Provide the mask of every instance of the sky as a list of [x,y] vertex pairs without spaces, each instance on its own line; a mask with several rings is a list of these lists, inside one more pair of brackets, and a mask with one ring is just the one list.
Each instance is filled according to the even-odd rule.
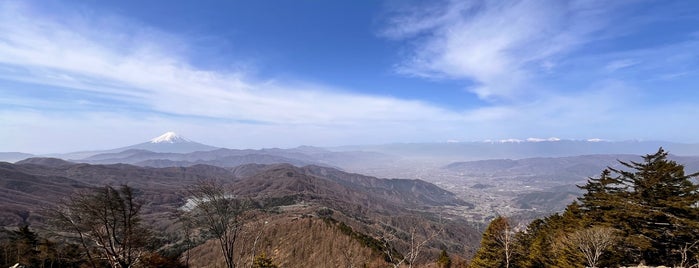
[[143,142],[171,130],[191,140],[228,148],[294,147],[302,145],[329,146],[390,143],[468,141],[539,138],[627,140],[658,140],[699,143],[699,87],[699,1],[398,1],[266,1],[96,1],[16,1],[0,1],[0,152],[53,153],[115,148]]

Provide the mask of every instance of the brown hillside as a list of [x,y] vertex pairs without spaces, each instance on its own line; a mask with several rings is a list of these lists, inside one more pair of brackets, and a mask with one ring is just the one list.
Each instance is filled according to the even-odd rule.
[[[253,256],[264,253],[281,267],[362,267],[366,265],[370,267],[380,267],[385,263],[380,253],[371,250],[350,237],[342,233],[338,228],[320,219],[308,217],[304,218],[283,215],[285,216],[269,217],[264,220],[248,224],[237,248],[238,267],[249,267]],[[190,267],[224,267],[224,262],[216,240],[212,240],[192,250],[190,254]],[[253,248],[254,241],[259,233],[257,245]]]
[[[451,254],[466,257],[471,256],[481,234],[460,217],[441,213],[443,206],[450,206],[462,202],[450,193],[424,181],[412,180],[383,179],[344,172],[330,168],[312,166],[301,168],[289,165],[248,165],[230,169],[204,165],[186,167],[148,168],[122,164],[104,165],[74,164],[43,159],[19,164],[0,163],[1,219],[2,226],[16,226],[20,223],[28,223],[36,227],[41,227],[43,209],[77,191],[109,184],[114,185],[127,184],[136,190],[137,199],[143,202],[144,220],[157,231],[179,236],[174,214],[186,201],[185,189],[199,180],[216,180],[221,182],[239,198],[253,200],[256,208],[274,217],[269,221],[292,231],[298,221],[312,217],[311,225],[325,222],[320,218],[332,218],[331,222],[344,225],[366,240],[386,239],[398,252],[406,250],[411,234],[420,239],[442,230],[441,234],[429,242],[419,263],[430,263],[440,249],[445,249]],[[306,241],[294,235],[301,235],[307,232],[299,229],[297,233],[284,233],[277,238],[270,238],[270,253],[280,257],[295,258],[293,254],[321,254],[311,250],[287,253],[273,251],[284,246],[291,246],[288,250],[299,249],[298,245],[274,244],[285,239],[289,241]],[[339,239],[331,233],[321,231],[315,243],[329,243]],[[330,255],[338,257],[335,251],[330,251]],[[366,257],[371,262],[373,257]]]
[[[342,231],[338,223],[310,216],[298,216],[305,209],[297,207],[292,209],[294,213],[272,216],[247,224],[236,248],[237,267],[249,267],[253,257],[262,253],[272,259],[274,263],[280,267],[392,267],[384,258],[382,252],[372,249],[353,237]],[[213,268],[226,267],[216,240],[210,240],[205,243],[189,251],[189,264],[193,267]],[[438,251],[428,249],[423,253],[424,257],[413,267],[435,267],[434,262],[438,255]],[[464,267],[464,260],[457,256],[453,256],[454,263],[453,267]]]

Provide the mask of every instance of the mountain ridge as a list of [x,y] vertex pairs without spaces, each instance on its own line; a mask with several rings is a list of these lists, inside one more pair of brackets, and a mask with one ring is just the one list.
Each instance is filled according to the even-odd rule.
[[389,235],[395,245],[405,246],[404,236],[414,230],[430,230],[439,225],[447,226],[453,232],[440,238],[439,242],[431,243],[425,246],[425,254],[432,260],[442,247],[464,258],[474,253],[480,233],[460,217],[443,212],[440,207],[463,204],[454,194],[424,181],[414,180],[383,179],[345,172],[327,167],[313,166],[298,167],[288,164],[261,165],[252,164],[230,168],[224,168],[206,165],[195,165],[188,167],[151,168],[124,164],[94,165],[83,163],[71,163],[58,159],[35,158],[16,164],[0,162],[0,219],[0,224],[6,227],[21,224],[31,224],[33,228],[41,228],[46,216],[43,208],[55,203],[77,191],[84,191],[107,185],[127,184],[134,189],[137,197],[143,205],[142,212],[145,221],[157,223],[153,228],[168,229],[173,223],[172,215],[185,204],[188,197],[185,188],[202,180],[213,180],[218,182],[235,196],[252,202],[260,209],[259,213],[266,213],[271,217],[284,217],[291,222],[302,219],[315,220],[319,222],[336,223],[375,240]]
[[[508,158],[515,159],[538,157],[558,157],[599,154],[630,154],[639,155],[662,147],[676,155],[689,156],[699,155],[699,144],[678,142],[633,140],[623,141],[615,141],[599,139],[576,140],[552,138],[544,139],[530,138],[525,140],[511,139],[500,141],[459,142],[431,143],[395,143],[372,145],[354,145],[331,147],[317,147],[304,145],[293,148],[285,149],[270,148],[255,150],[280,154],[313,154],[347,152],[361,152],[367,155],[372,154],[378,154],[395,158],[440,159],[446,161],[463,161]],[[118,153],[132,149],[136,149],[162,153],[192,153],[198,151],[207,152],[224,148],[203,144],[189,140],[173,132],[167,132],[146,142],[128,146],[105,150],[85,151],[61,154],[46,154],[37,156],[55,157],[71,160],[82,160],[99,154]],[[13,162],[36,155],[21,153],[0,153],[0,161]]]

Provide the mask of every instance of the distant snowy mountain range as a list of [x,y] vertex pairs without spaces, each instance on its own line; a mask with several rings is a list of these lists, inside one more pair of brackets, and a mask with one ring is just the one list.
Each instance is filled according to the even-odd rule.
[[542,139],[534,138],[524,140],[512,139],[493,141],[467,142],[458,142],[452,141],[441,143],[402,143],[370,145],[347,146],[332,148],[332,150],[349,150],[368,151],[392,155],[399,155],[406,158],[425,159],[448,161],[465,161],[495,159],[519,159],[537,157],[561,157],[585,155],[612,154],[622,154],[643,155],[654,152],[662,147],[674,155],[689,156],[699,156],[699,144],[681,143],[658,141],[610,141],[599,139],[577,140],[567,140],[555,138]]
[[[174,132],[167,132],[159,136],[139,144],[107,150],[77,152],[64,154],[38,155],[42,157],[53,157],[80,162],[99,163],[124,163],[154,166],[185,166],[202,163],[228,166],[243,163],[289,163],[297,165],[307,164],[344,165],[354,165],[371,164],[379,158],[386,163],[392,159],[428,159],[448,162],[494,159],[520,159],[534,157],[559,157],[602,154],[627,154],[640,155],[654,152],[661,146],[674,155],[694,156],[699,155],[699,144],[690,144],[656,141],[609,141],[601,139],[567,140],[553,137],[547,138],[510,139],[493,141],[488,140],[479,142],[411,143],[349,146],[326,148],[306,146],[289,149],[238,150],[221,148],[192,141]],[[0,152],[0,161],[14,162],[22,159],[37,156],[18,152]]]
[[[689,144],[655,141],[643,141],[567,140],[555,138],[476,142],[410,143],[350,146],[326,148],[308,146],[286,149],[234,149],[220,148],[195,142],[171,131],[142,143],[109,150],[81,152],[58,155],[37,156],[19,153],[0,153],[0,161],[13,162],[24,159],[21,163],[60,166],[66,164],[85,163],[94,165],[125,164],[142,167],[155,168],[185,167],[210,169],[215,167],[229,170],[249,164],[260,165],[289,164],[298,167],[312,166],[330,168],[384,178],[399,178],[422,179],[467,192],[466,196],[487,193],[508,200],[520,198],[510,205],[525,208],[535,208],[541,211],[556,211],[567,204],[579,194],[575,185],[591,176],[596,176],[604,167],[618,165],[617,160],[627,161],[637,159],[642,155],[656,152],[660,146],[672,154],[673,159],[685,165],[691,173],[699,170],[699,144]],[[475,187],[463,190],[464,184]]]
[[[530,137],[531,138],[523,139],[525,140],[512,138],[508,139],[503,139],[495,141],[491,140],[486,140],[482,142],[489,143],[511,143],[532,142],[552,142],[561,141],[562,139],[555,137],[544,138],[540,138]],[[589,138],[591,139],[580,140],[578,141],[597,142],[601,142],[608,141],[603,139],[597,138]]]

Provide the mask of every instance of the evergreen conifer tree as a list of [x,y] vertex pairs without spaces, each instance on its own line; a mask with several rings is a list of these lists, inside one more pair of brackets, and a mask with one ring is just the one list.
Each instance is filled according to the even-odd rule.
[[491,222],[483,235],[480,247],[473,259],[470,265],[471,268],[506,268],[508,265],[507,255],[509,250],[513,250],[514,244],[512,241],[510,245],[505,245],[502,237],[505,235],[510,235],[514,237],[508,221],[505,217],[500,216],[491,221]]
[[436,263],[439,268],[451,268],[452,263],[451,259],[446,251],[447,250],[442,250],[439,257],[438,258]]
[[[635,265],[642,262],[648,265],[661,265],[683,267],[699,264],[699,186],[695,179],[699,173],[685,174],[684,166],[668,159],[668,153],[661,148],[656,153],[643,156],[640,162],[627,162],[619,161],[623,168],[617,169],[611,167],[603,171],[598,178],[590,178],[585,185],[579,187],[585,191],[584,195],[567,207],[565,212],[531,222],[526,230],[516,235],[514,260],[513,265],[519,267],[579,267],[584,264],[614,267],[626,265]],[[615,230],[614,250],[603,250],[605,247],[594,247],[602,250],[604,253],[586,261],[579,246],[576,250],[573,243],[564,243],[566,238],[570,239],[576,233],[580,234],[585,230],[611,230]],[[496,219],[490,225],[483,236],[481,246],[472,262],[472,267],[503,267],[503,248],[494,237],[502,227],[501,219]]]
[[276,268],[279,267],[275,264],[274,264],[271,258],[267,257],[265,253],[261,253],[261,254],[255,257],[253,264],[253,268]]
[[624,169],[609,168],[603,171],[599,178],[590,178],[586,185],[579,187],[587,192],[580,198],[581,219],[586,227],[596,225],[612,227],[620,231],[623,238],[610,258],[618,263],[631,264],[642,262],[659,265],[678,264],[682,262],[680,251],[699,240],[699,186],[691,180],[699,173],[686,175],[683,166],[667,158],[669,154],[661,148],[656,153],[643,156],[641,162],[620,162]]
[[644,156],[642,162],[620,162],[631,171],[611,170],[619,174],[620,181],[631,186],[627,194],[624,210],[627,217],[626,222],[627,233],[635,237],[635,243],[640,247],[640,258],[648,264],[674,264],[680,262],[680,255],[676,252],[687,244],[699,240],[699,209],[697,205],[699,201],[699,186],[691,181],[698,173],[688,175],[684,174],[684,166],[667,159],[668,153],[661,148],[656,153]]

